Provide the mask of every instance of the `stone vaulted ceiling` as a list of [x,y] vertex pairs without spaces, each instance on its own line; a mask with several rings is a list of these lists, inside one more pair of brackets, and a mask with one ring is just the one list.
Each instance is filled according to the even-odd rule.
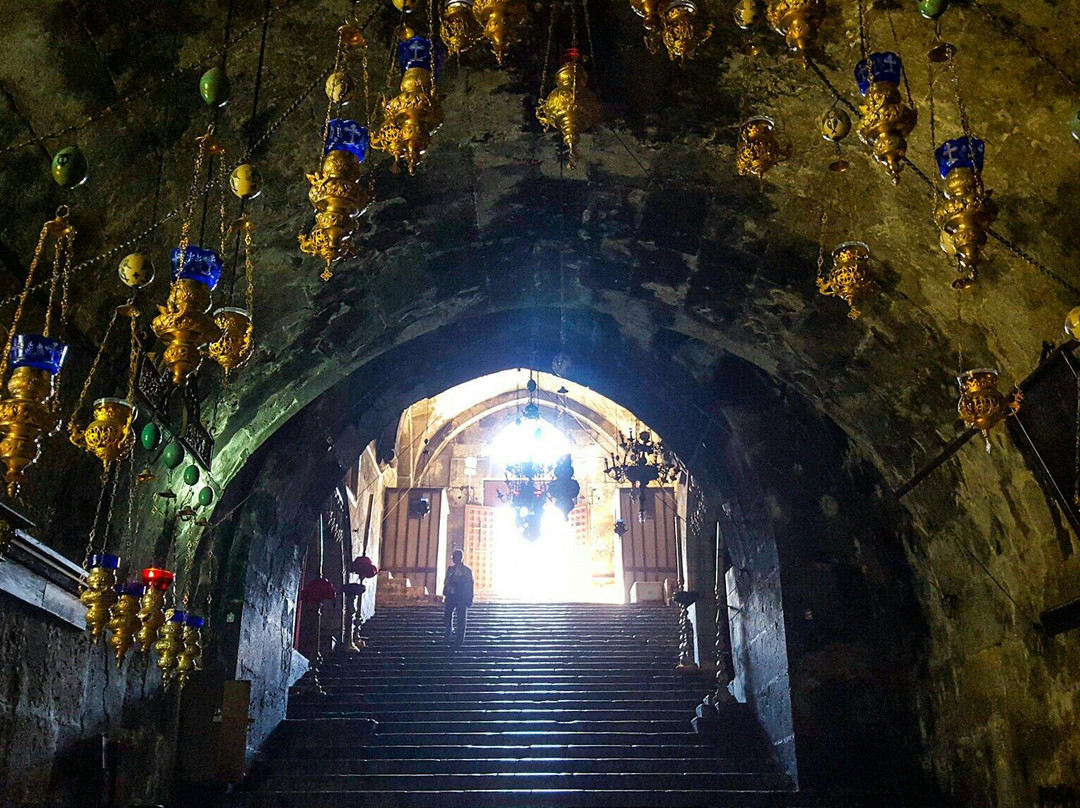
[[[833,155],[813,123],[833,100],[819,76],[782,52],[780,38],[760,25],[761,55],[746,57],[726,4],[709,5],[718,33],[694,61],[682,66],[644,52],[639,21],[624,2],[590,3],[605,124],[583,138],[577,168],[561,165],[554,135],[543,133],[532,115],[539,82],[546,10],[538,3],[526,36],[502,70],[482,47],[449,65],[440,83],[447,118],[417,176],[391,173],[385,160],[373,162],[377,202],[365,217],[361,255],[323,284],[315,261],[298,253],[295,235],[311,223],[303,172],[313,169],[324,106],[320,90],[308,96],[253,154],[266,190],[250,209],[260,229],[254,312],[259,344],[256,360],[226,388],[207,381],[220,438],[222,482],[285,419],[369,358],[438,325],[500,309],[562,306],[607,314],[647,350],[672,352],[690,374],[704,374],[722,351],[742,356],[798,390],[839,424],[893,484],[903,480],[959,430],[954,399],[957,338],[963,339],[965,364],[998,366],[1006,383],[1022,378],[1036,364],[1042,340],[1058,340],[1063,314],[1077,302],[1070,288],[1080,251],[1073,216],[1076,153],[1068,131],[1074,88],[971,4],[959,4],[942,19],[943,34],[959,48],[958,70],[973,128],[989,143],[986,180],[1003,209],[996,228],[1067,282],[1062,285],[992,241],[982,283],[965,295],[960,315],[930,214],[929,189],[909,167],[896,189],[853,134],[843,146],[852,169],[839,177],[825,170]],[[6,293],[18,289],[40,223],[62,201],[75,207],[80,259],[108,254],[76,278],[80,344],[90,353],[123,290],[115,279],[116,245],[144,231],[180,203],[189,179],[192,140],[212,117],[196,96],[197,69],[175,73],[221,45],[229,3],[76,3],[7,2],[0,11],[0,143],[15,143],[101,114],[99,121],[74,133],[0,155],[0,249]],[[349,3],[285,3],[269,25],[258,113],[250,120],[263,2],[233,0],[233,36],[257,26],[228,53],[234,100],[218,115],[217,128],[234,154],[276,120],[332,60],[333,29]],[[880,294],[853,323],[841,302],[817,296],[814,279],[822,207],[827,208],[826,246],[854,237],[871,245]],[[1060,3],[998,3],[984,7],[1063,66],[1071,62],[1080,16]],[[921,120],[910,140],[914,164],[932,176],[925,57],[933,27],[906,5],[891,12]],[[735,175],[733,153],[737,122],[753,113],[776,117],[793,148],[792,158],[759,181]],[[848,100],[857,100],[850,71],[859,54],[854,3],[833,3],[822,33],[817,65]],[[49,154],[76,141],[90,158],[91,180],[75,192],[60,191],[48,177]],[[139,245],[162,267],[180,228],[176,218],[156,227]],[[959,133],[954,97],[938,88],[938,133]],[[393,12],[378,11],[367,31],[376,55],[390,41]],[[894,47],[885,12],[871,11],[871,47]],[[157,89],[102,116],[105,107],[148,85]],[[147,308],[165,297],[161,276],[142,299]],[[383,84],[384,56],[371,57],[376,87]]]

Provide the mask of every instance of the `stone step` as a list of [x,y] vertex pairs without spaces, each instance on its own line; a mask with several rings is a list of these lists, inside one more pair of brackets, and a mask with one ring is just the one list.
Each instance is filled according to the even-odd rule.
[[[629,746],[618,744],[585,741],[573,743],[526,743],[519,740],[481,745],[462,745],[444,737],[442,743],[419,744],[405,742],[364,745],[361,741],[337,747],[319,745],[297,746],[278,751],[287,752],[289,759],[298,761],[319,760],[410,760],[435,758],[493,760],[527,760],[552,757],[587,759],[618,757],[630,759],[642,758],[655,760],[692,758],[713,760],[755,758],[754,751],[744,747],[727,753],[706,745],[685,745],[673,746],[662,743],[643,741]],[[281,758],[272,754],[273,766]]]
[[685,773],[736,773],[769,772],[773,769],[767,761],[752,757],[740,758],[651,758],[622,755],[618,757],[565,757],[551,756],[531,758],[496,756],[484,758],[430,758],[364,759],[351,756],[344,759],[322,759],[295,761],[277,761],[263,767],[259,772],[274,776],[299,775],[388,774],[398,773],[407,768],[412,773],[445,774],[490,773],[512,766],[514,773],[578,772],[583,773],[663,773],[674,771]]
[[[424,709],[411,709],[358,707],[353,710],[303,707],[305,706],[289,704],[289,717],[299,719],[316,717],[329,718],[376,718],[383,729],[399,722],[425,723],[442,728],[448,723],[474,722],[490,720],[504,722],[522,722],[544,719],[558,722],[594,720],[599,721],[629,721],[634,720],[650,722],[668,719],[680,711],[669,708],[641,707],[606,708],[601,705],[585,709],[570,709],[551,705],[528,707],[515,706],[504,708],[445,709],[441,704]],[[684,710],[687,721],[693,716],[694,703],[688,703]]]
[[[552,790],[611,790],[615,789],[640,790],[657,787],[657,773],[580,773],[559,771],[542,773],[490,772],[475,774],[435,774],[419,773],[326,775],[306,776],[269,776],[258,790],[262,791],[342,793],[347,794],[375,791],[411,792],[420,789],[446,791],[509,789]],[[665,789],[694,789],[756,791],[774,791],[782,789],[787,780],[778,774],[756,772],[667,774],[660,775]]]
[[[249,808],[324,808],[331,804],[336,808],[596,808],[600,806],[633,806],[637,808],[781,808],[788,805],[784,794],[773,791],[663,790],[660,783],[652,788],[637,790],[588,790],[472,789],[464,791],[414,790],[409,792],[389,791],[368,791],[360,793],[344,793],[328,791],[284,792],[261,791],[248,797]],[[858,808],[859,803],[849,803],[845,808]]]
[[[379,732],[366,737],[360,730],[352,734],[346,730],[335,731],[325,727],[305,726],[302,731],[291,731],[286,725],[294,720],[288,719],[283,723],[280,744],[291,744],[293,748],[308,746],[352,748],[383,745],[434,746],[499,746],[511,744],[538,745],[623,745],[630,746],[638,744],[684,746],[696,746],[701,743],[697,736],[687,731],[675,731],[648,733],[637,731],[580,731],[550,729],[546,731],[515,730],[496,732]],[[355,721],[357,719],[321,719],[327,723]]]

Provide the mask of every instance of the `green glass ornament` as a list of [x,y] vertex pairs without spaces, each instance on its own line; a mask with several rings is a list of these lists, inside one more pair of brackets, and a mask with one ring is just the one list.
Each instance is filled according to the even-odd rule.
[[178,442],[174,441],[165,446],[162,456],[162,460],[169,469],[176,469],[183,461],[185,453],[183,448]]
[[1070,130],[1073,138],[1080,142],[1080,109],[1077,109],[1070,118]]
[[185,468],[183,475],[184,482],[189,486],[193,486],[198,483],[200,476],[200,471],[197,465],[192,464]]
[[57,152],[52,159],[51,172],[54,179],[60,186],[69,189],[77,187],[85,182],[88,176],[88,167],[86,159],[78,146],[68,146]]
[[142,429],[140,435],[140,442],[144,449],[150,451],[156,449],[160,442],[161,437],[161,433],[159,428],[155,422],[150,421]]
[[218,66],[205,72],[200,79],[199,86],[200,94],[203,100],[207,105],[217,107],[223,106],[228,102],[230,93],[230,82],[224,70]]
[[198,492],[198,501],[200,505],[205,507],[210,505],[214,499],[214,492],[210,486],[205,486]]
[[936,19],[944,13],[948,6],[948,0],[918,0],[918,8],[923,17],[930,19]]

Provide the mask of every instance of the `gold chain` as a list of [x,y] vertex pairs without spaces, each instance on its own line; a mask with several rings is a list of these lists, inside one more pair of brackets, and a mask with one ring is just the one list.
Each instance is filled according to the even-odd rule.
[[10,350],[23,314],[25,304],[33,285],[33,279],[36,273],[44,247],[50,223],[46,223],[42,228],[28,272],[27,278],[22,292],[19,297],[16,309],[8,335],[7,343],[4,347],[0,361],[0,378],[6,377],[10,360]]
[[183,209],[183,218],[181,234],[179,245],[180,252],[178,266],[178,271],[183,269],[186,262],[188,246],[190,245],[190,233],[193,222],[194,210],[199,190],[199,180],[203,163],[209,143],[214,131],[214,126],[210,123],[205,134],[198,139],[198,147],[195,160],[192,180]]
[[253,284],[254,247],[253,243],[252,228],[246,227],[244,233],[245,261],[245,278],[246,282],[245,299],[245,303],[249,319],[251,322],[253,317],[253,297],[254,293]]
[[824,278],[824,265],[825,239],[826,225],[828,218],[827,210],[823,209],[820,218],[819,241],[819,248],[817,260],[817,278]]
[[97,353],[93,361],[89,372],[85,380],[76,405],[73,411],[68,424],[69,432],[73,433],[77,430],[76,419],[79,412],[85,404],[90,387],[104,353],[111,334],[119,315],[119,307],[113,311]]

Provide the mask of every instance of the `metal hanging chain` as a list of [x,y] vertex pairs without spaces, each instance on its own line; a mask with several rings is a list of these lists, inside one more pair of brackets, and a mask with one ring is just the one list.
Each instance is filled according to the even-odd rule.
[[108,476],[111,469],[107,467],[103,470],[101,481],[102,485],[97,504],[92,525],[88,535],[88,539],[84,555],[83,567],[84,569],[88,566],[90,557],[94,552],[94,548],[98,529],[104,504],[108,489]]
[[112,484],[109,488],[108,506],[105,519],[105,523],[103,528],[100,548],[100,552],[104,552],[106,548],[112,523],[112,519],[121,472],[121,464],[113,462],[107,467],[106,474],[111,471],[112,475]]
[[[899,56],[900,50],[900,44],[893,18],[891,5],[886,5],[885,10],[886,17],[890,30],[894,45],[894,50]],[[906,68],[902,66],[901,74],[909,106],[914,109],[915,105],[911,91]]]
[[817,278],[820,279],[824,278],[825,248],[825,240],[826,226],[828,219],[827,210],[823,208],[820,219],[819,237],[817,263]]
[[554,33],[556,17],[556,2],[553,0],[550,4],[548,33],[543,63],[540,91],[541,99],[546,92],[550,60],[550,56],[554,43]]
[[[41,230],[28,271],[24,287],[18,297],[18,302],[8,334],[6,345],[9,349],[15,337],[17,328],[22,318],[26,301],[29,296],[31,290],[34,286],[33,281],[39,265],[49,230],[49,223],[45,223]],[[6,378],[10,359],[10,350],[0,350],[0,380]],[[60,213],[58,209],[58,219]]]
[[[91,385],[106,349],[108,342],[119,316],[120,308],[116,307],[113,311],[98,349],[82,388],[75,407],[68,422],[68,433],[74,433],[77,429],[76,418],[86,402]],[[132,305],[134,301],[134,295],[129,300],[128,305]]]
[[866,16],[865,0],[857,0],[857,14],[859,42],[861,59],[866,59],[868,52],[868,44]]
[[[189,72],[200,69],[220,60],[226,49],[217,48],[195,62],[176,69],[166,76],[106,106],[98,113],[77,123],[66,126],[46,134],[36,135],[19,142],[0,148],[0,156],[37,144],[79,131],[96,123],[129,104],[147,95]],[[262,20],[258,20],[231,40],[229,47],[233,47],[259,28]],[[298,2],[298,0],[283,0],[268,16],[274,16]]]
[[599,80],[600,64],[596,57],[588,8],[588,0],[582,0],[582,10],[586,32],[587,43],[589,48],[589,53],[592,65],[594,82],[599,90]]

